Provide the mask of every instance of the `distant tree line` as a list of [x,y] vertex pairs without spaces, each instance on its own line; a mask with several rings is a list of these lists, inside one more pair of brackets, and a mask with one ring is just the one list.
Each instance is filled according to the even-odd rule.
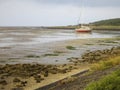
[[90,23],[91,25],[100,26],[110,26],[108,25],[113,26],[120,26],[120,18],[114,18],[116,19],[111,19],[98,21],[96,22]]

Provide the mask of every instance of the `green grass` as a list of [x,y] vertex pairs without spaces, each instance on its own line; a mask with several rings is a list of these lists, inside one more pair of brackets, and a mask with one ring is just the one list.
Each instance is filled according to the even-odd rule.
[[76,48],[72,46],[66,46],[67,49],[72,50],[76,50]]
[[42,56],[58,56],[60,54],[56,53],[52,53],[54,54],[45,54]]
[[112,19],[108,19],[99,21],[92,23],[92,25],[100,26],[100,25],[113,26],[120,26],[120,18],[116,18]]
[[[120,18],[113,18],[115,19],[111,19],[103,20],[99,21],[88,24],[85,24],[86,26],[90,26],[92,29],[97,30],[120,30]],[[46,28],[53,29],[70,29],[74,30],[76,28],[80,26],[80,24],[76,25],[72,25],[64,26],[58,26],[48,27]]]
[[89,44],[84,44],[87,45],[95,45],[93,44],[87,43]]
[[92,26],[90,27],[94,30],[120,30],[120,26],[109,26],[105,25],[107,26],[101,25],[97,26]]
[[114,39],[116,40],[120,40],[120,36],[118,36]]
[[60,51],[56,50],[55,52],[54,50],[54,53],[59,54],[64,53],[64,51]]
[[0,60],[0,63],[4,63],[8,61],[5,60]]
[[105,41],[105,43],[117,43],[119,42],[111,41]]
[[93,71],[102,70],[112,67],[116,65],[119,65],[120,63],[120,56],[119,56],[106,60],[98,62],[99,63],[92,64],[91,69]]
[[32,55],[29,55],[25,57],[29,58],[40,58],[40,56]]
[[120,69],[118,70],[113,73],[109,75],[108,75],[100,80],[95,82],[90,83],[85,89],[86,90],[120,90]]

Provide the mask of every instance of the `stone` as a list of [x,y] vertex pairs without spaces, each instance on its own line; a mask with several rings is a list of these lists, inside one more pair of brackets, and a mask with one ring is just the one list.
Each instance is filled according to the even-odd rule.
[[21,80],[17,78],[15,78],[14,77],[13,82],[20,82]]
[[7,85],[7,81],[3,79],[0,79],[0,84],[3,85]]

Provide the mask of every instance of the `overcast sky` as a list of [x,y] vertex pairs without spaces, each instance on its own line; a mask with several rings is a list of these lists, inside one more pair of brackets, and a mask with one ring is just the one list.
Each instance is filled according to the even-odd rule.
[[79,23],[87,23],[100,20],[112,18],[120,18],[120,0],[0,0],[0,26],[48,26],[71,25],[78,24],[78,20],[80,17]]

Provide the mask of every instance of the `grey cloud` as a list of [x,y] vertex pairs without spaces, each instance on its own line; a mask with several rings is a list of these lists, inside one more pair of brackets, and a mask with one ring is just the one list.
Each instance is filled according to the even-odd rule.
[[84,4],[87,8],[87,6],[90,7],[120,7],[120,0],[35,0],[38,2],[52,4],[63,4],[68,5],[66,4],[71,5],[73,5],[80,6]]
[[120,0],[0,0],[0,4],[3,2],[10,1],[8,2],[12,1],[10,2],[15,1],[24,1],[22,2],[27,1],[31,2],[29,1],[34,2],[35,2],[39,4],[39,3],[42,4],[47,4],[51,5],[49,4],[53,5],[51,4],[58,5],[67,5],[78,6],[79,7],[85,5],[83,6],[90,7],[120,7]]
[[87,23],[93,21],[94,21],[111,18],[119,18],[120,16],[120,11],[119,13],[120,7],[120,1],[118,0],[80,0],[0,0],[0,26],[39,26],[43,25],[41,26],[47,25],[45,26],[58,25],[69,25],[76,24],[82,9],[81,8],[80,6],[84,4],[86,8],[83,11],[83,13],[81,21]]

